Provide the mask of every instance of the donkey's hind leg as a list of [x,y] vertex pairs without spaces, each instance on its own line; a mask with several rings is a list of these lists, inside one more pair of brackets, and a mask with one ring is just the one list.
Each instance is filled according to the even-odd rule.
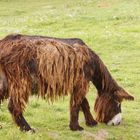
[[75,100],[73,96],[71,96],[70,103],[70,126],[69,124],[70,129],[74,131],[79,130],[80,131],[84,129],[80,126],[78,121],[80,108],[80,104],[74,103],[75,101],[73,100]]
[[97,125],[97,123],[94,119],[90,111],[90,107],[87,99],[86,98],[86,97],[82,100],[81,107],[85,117],[86,125],[91,127]]
[[18,126],[19,126],[22,131],[27,131],[36,132],[32,129],[31,129],[30,125],[29,125],[23,116],[21,109],[20,109],[18,104],[14,104],[11,98],[9,101],[8,108],[10,112],[11,113],[14,120],[17,125]]

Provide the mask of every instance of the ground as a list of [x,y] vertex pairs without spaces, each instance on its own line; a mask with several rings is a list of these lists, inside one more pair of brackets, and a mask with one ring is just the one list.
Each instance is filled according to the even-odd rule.
[[[68,126],[69,122],[69,97],[66,97],[57,101],[53,104],[50,104],[42,100],[35,97],[31,97],[24,115],[29,123],[36,129],[36,133],[34,134],[20,132],[19,130],[13,122],[11,117],[7,109],[7,100],[0,106],[0,123],[2,127],[0,130],[0,140],[52,140],[56,139],[61,140],[94,140],[136,140],[140,139],[140,95],[139,91],[140,83],[140,1],[138,0],[88,0],[73,0],[69,1],[65,0],[24,0],[0,0],[0,38],[2,38],[8,34],[13,33],[18,33],[35,35],[43,35],[57,37],[76,37],[83,39],[102,59],[110,71],[112,75],[118,82],[121,85],[135,97],[135,101],[131,102],[125,101],[122,103],[123,121],[119,126],[107,126],[104,124],[98,124],[98,126],[91,128],[87,127],[84,123],[84,118],[82,113],[80,113],[80,124],[86,129],[81,132],[74,132],[70,131]],[[96,90],[92,84],[87,95],[90,102],[91,110],[94,117],[95,115],[93,108],[96,95]]]

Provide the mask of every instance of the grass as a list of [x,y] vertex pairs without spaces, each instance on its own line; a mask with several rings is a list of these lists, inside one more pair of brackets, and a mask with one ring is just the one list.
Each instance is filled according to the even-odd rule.
[[[18,33],[35,35],[44,35],[58,37],[77,37],[82,39],[94,50],[98,53],[109,69],[114,78],[135,97],[135,102],[130,102],[124,101],[122,106],[123,116],[123,121],[121,125],[115,127],[111,126],[110,127],[100,123],[97,127],[89,128],[84,123],[84,118],[82,113],[80,113],[80,124],[86,129],[81,132],[74,132],[70,131],[68,126],[69,120],[69,97],[66,97],[57,101],[52,105],[50,105],[43,100],[32,97],[30,98],[30,102],[25,112],[25,116],[28,122],[36,129],[36,133],[34,134],[20,132],[13,122],[11,117],[7,109],[7,104],[6,100],[1,106],[0,111],[0,122],[3,127],[0,131],[0,139],[5,140],[52,140],[56,139],[67,140],[80,140],[78,139],[87,140],[95,139],[120,140],[136,140],[140,139],[140,96],[139,92],[140,82],[140,0],[93,0],[73,0],[69,1],[65,0],[39,0],[41,1],[33,0],[0,0],[0,38],[2,38],[8,34],[13,33]],[[90,102],[91,108],[94,116],[93,106],[96,95],[95,87],[91,85],[88,95],[87,95]]]

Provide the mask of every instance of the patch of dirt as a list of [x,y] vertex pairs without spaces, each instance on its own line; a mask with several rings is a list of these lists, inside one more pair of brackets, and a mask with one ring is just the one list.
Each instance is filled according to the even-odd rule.
[[88,131],[83,131],[83,140],[95,140],[96,135],[95,134]]
[[88,140],[86,139],[91,140],[106,140],[108,136],[108,132],[106,130],[102,129],[100,130],[95,134],[96,133],[92,133],[88,131],[83,131],[83,136],[84,140]]
[[106,140],[108,136],[108,132],[106,130],[102,129],[98,131],[96,135],[95,140]]
[[48,136],[51,138],[55,139],[59,139],[60,137],[60,135],[56,132],[48,132]]

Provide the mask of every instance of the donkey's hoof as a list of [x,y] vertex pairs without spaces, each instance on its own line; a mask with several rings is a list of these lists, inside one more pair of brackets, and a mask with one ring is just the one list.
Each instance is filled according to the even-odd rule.
[[32,134],[36,133],[35,132],[35,129],[30,129],[28,132]]
[[79,132],[80,131],[84,130],[84,128],[80,126],[78,128]]
[[86,122],[86,125],[90,127],[96,126],[98,123],[94,120],[92,121]]
[[73,131],[80,131],[85,130],[80,126],[78,125],[74,126],[70,125],[70,129]]
[[31,128],[26,129],[28,128],[20,128],[20,130],[24,132],[28,132],[32,134],[35,133],[35,130]]

